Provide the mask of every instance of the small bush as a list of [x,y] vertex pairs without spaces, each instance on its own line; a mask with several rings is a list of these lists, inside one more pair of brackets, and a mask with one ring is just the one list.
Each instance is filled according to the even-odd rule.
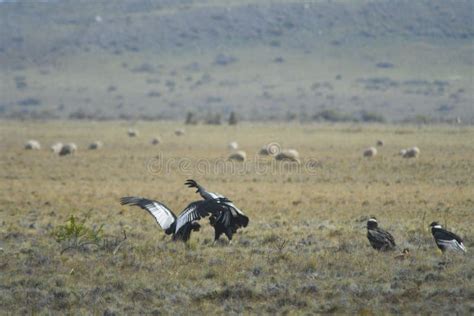
[[90,244],[97,245],[101,240],[103,236],[103,225],[100,225],[98,229],[86,227],[85,224],[85,220],[80,221],[72,214],[64,225],[60,225],[54,229],[53,236],[57,242],[63,245],[62,253],[70,249],[78,249]]
[[333,122],[342,122],[353,121],[355,120],[353,116],[349,114],[341,112],[334,110],[323,110],[312,117],[316,120],[323,120]]
[[107,88],[107,92],[113,92],[117,91],[117,87],[113,85],[111,85]]
[[38,106],[42,103],[41,102],[39,99],[30,97],[31,98],[28,98],[18,101],[18,105],[23,106]]
[[148,63],[144,63],[132,69],[131,71],[135,73],[150,73],[150,74],[155,72],[156,70],[154,66]]
[[226,66],[233,63],[238,61],[239,60],[235,57],[230,55],[219,54],[215,57],[214,64],[222,66]]
[[430,117],[420,114],[417,115],[413,117],[408,117],[403,120],[404,123],[424,124],[429,124],[434,122],[434,119]]
[[186,117],[185,124],[188,125],[195,125],[199,122],[198,121],[194,113],[192,112],[188,112]]
[[293,112],[289,111],[286,114],[286,121],[292,121],[296,120],[297,116],[297,114]]
[[22,90],[27,88],[28,86],[26,82],[26,78],[23,76],[16,76],[15,79],[16,87],[18,90]]
[[152,91],[148,92],[147,96],[150,97],[160,97],[161,95],[161,93],[157,91]]
[[381,68],[394,68],[394,64],[389,62],[378,62],[376,65],[376,67]]
[[362,111],[361,114],[361,120],[364,122],[380,122],[382,123],[386,121],[385,118],[381,115],[377,113],[365,111]]
[[231,125],[236,125],[238,122],[237,117],[235,113],[236,112],[231,112],[228,120],[228,124]]

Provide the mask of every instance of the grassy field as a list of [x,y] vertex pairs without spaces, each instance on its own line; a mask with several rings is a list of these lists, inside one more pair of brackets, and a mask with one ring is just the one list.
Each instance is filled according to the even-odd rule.
[[[179,137],[172,132],[182,124],[170,122],[118,122],[94,123],[57,121],[48,123],[1,121],[0,130],[0,314],[192,314],[273,314],[340,313],[370,315],[388,313],[427,314],[469,314],[474,312],[473,222],[474,218],[474,127],[429,126],[245,124],[234,126],[186,126],[187,135]],[[225,194],[250,216],[250,226],[238,232],[230,246],[226,240],[212,246],[213,232],[203,219],[204,229],[192,235],[188,245],[172,242],[145,212],[137,208],[120,207],[119,198],[126,195],[137,195],[156,199],[165,203],[177,212],[199,196],[182,184],[188,178],[194,178],[210,190]],[[100,243],[60,252],[66,244],[56,242],[53,234],[70,216],[74,215],[92,229],[104,225]],[[381,226],[392,232],[400,249],[411,248],[411,257],[403,261],[394,260],[394,253],[378,253],[369,246],[364,225],[369,216],[377,216]],[[437,250],[427,226],[435,219],[465,238],[468,254],[443,256]],[[261,146],[273,141],[283,148],[296,148],[303,160],[299,166],[283,166],[255,155]],[[246,163],[222,163],[228,154],[227,143],[236,140],[249,157]],[[49,151],[49,146],[57,141],[77,143],[79,149],[75,156],[57,157]],[[362,149],[375,145],[377,138],[386,142],[375,158],[362,158]],[[417,159],[404,159],[397,155],[400,149],[417,145],[422,153]],[[28,139],[37,139],[43,146],[40,151],[24,151],[23,146]],[[86,146],[97,138],[105,143],[103,150],[89,151]],[[126,133],[129,126],[138,129],[141,136],[130,139]],[[151,138],[160,135],[163,141],[158,147],[150,145]],[[128,238],[121,243],[124,230]]]

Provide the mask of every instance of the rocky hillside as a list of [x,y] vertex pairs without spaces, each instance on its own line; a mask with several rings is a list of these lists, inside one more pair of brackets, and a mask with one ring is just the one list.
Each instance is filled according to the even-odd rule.
[[[316,117],[324,111],[333,111],[358,119],[363,111],[375,112],[389,120],[402,120],[424,115],[426,119],[448,119],[458,116],[474,117],[467,106],[473,95],[469,83],[469,71],[472,79],[474,23],[472,1],[345,1],[341,0],[308,2],[304,1],[84,1],[59,0],[40,3],[28,1],[5,2],[0,4],[0,64],[5,97],[0,102],[0,111],[4,115],[47,111],[50,115],[63,117],[79,111],[104,117],[129,117],[182,118],[187,111],[211,112],[220,111],[224,115],[235,109],[243,118],[282,119],[290,117]],[[391,105],[396,99],[403,103]],[[136,82],[133,87],[128,86],[130,81]]]

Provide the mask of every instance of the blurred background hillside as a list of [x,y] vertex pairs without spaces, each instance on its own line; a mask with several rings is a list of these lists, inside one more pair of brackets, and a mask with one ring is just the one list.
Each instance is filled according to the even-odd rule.
[[376,1],[357,0],[307,1],[258,1],[254,0],[162,1],[140,0],[114,1],[4,1],[0,2],[0,118],[137,119],[151,120],[162,119],[184,120],[189,114],[199,121],[217,122],[228,118],[233,111],[240,120],[406,122],[453,122],[474,123],[473,88],[474,36],[473,1],[464,0]]

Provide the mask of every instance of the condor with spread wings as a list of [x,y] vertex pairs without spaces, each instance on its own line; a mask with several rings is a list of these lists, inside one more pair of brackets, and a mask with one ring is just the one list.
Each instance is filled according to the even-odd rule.
[[120,199],[122,205],[138,206],[152,215],[160,226],[168,235],[172,235],[173,240],[180,240],[186,242],[190,237],[192,231],[199,231],[200,227],[198,220],[211,214],[215,216],[221,213],[224,204],[231,202],[225,198],[220,198],[191,202],[177,217],[167,206],[160,202],[154,200],[138,197],[124,197]]
[[184,184],[191,188],[197,188],[196,193],[199,193],[205,201],[211,201],[216,199],[220,200],[217,212],[214,212],[210,218],[210,224],[214,227],[215,233],[215,241],[217,241],[222,234],[225,234],[230,242],[234,233],[236,233],[239,228],[248,226],[249,218],[229,200],[225,197],[223,195],[207,191],[205,188],[198,184],[195,180],[189,179]]

